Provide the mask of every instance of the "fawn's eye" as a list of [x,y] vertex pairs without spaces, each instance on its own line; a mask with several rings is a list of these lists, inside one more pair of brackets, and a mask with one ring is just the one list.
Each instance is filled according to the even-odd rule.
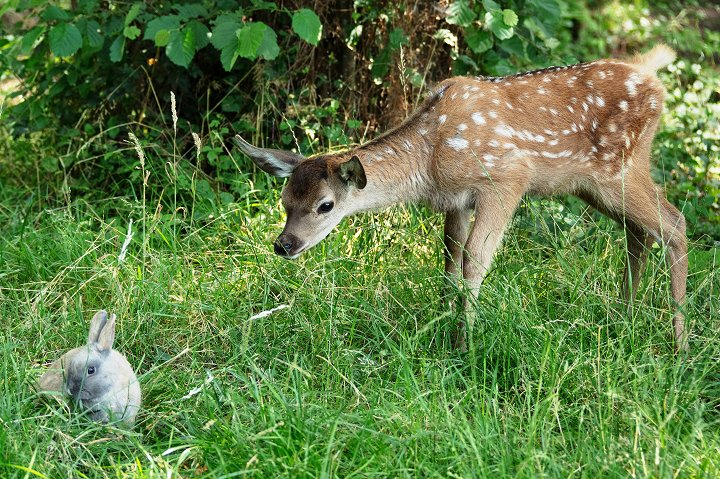
[[327,213],[333,209],[334,205],[333,201],[329,201],[321,204],[318,208],[318,213]]
[[93,366],[91,366],[87,368],[87,374],[90,375],[94,374],[96,371],[95,367]]

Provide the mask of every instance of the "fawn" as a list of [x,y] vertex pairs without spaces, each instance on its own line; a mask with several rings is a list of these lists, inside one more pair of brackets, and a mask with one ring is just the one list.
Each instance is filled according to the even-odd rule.
[[[294,152],[255,147],[236,135],[237,146],[267,173],[290,178],[281,195],[288,219],[273,248],[277,254],[292,259],[322,240],[344,217],[365,210],[381,208],[400,202],[424,202],[445,213],[444,240],[446,253],[445,270],[450,278],[462,277],[471,294],[475,297],[514,212],[524,194],[574,194],[622,225],[627,233],[628,257],[622,291],[628,302],[635,297],[647,249],[656,240],[666,246],[673,298],[678,307],[673,323],[676,350],[687,350],[683,311],[688,265],[684,215],[667,200],[650,176],[650,148],[660,118],[665,91],[655,72],[675,60],[675,52],[660,44],[647,53],[625,61],[609,59],[568,66],[555,67],[504,77],[456,77],[445,80],[405,122],[382,136],[349,151],[306,158]],[[460,323],[455,346],[465,349],[465,324]]]

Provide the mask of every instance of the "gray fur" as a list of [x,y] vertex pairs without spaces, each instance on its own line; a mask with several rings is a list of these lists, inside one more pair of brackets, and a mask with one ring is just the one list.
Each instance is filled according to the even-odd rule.
[[116,318],[114,314],[109,318],[105,311],[99,311],[92,319],[87,344],[66,353],[51,365],[38,381],[37,388],[40,392],[64,398],[70,398],[75,406],[85,411],[94,420],[102,422],[112,422],[119,421],[128,426],[132,426],[141,404],[141,392],[139,384],[131,366],[123,355],[112,349]]

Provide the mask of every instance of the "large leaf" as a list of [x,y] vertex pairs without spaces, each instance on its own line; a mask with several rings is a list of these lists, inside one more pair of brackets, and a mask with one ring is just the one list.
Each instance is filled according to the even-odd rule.
[[205,17],[209,14],[207,10],[200,2],[195,4],[179,5],[173,5],[173,9],[177,11],[180,17],[184,20],[201,17]]
[[237,54],[242,57],[253,60],[257,57],[258,50],[264,39],[265,31],[268,27],[263,22],[248,22],[241,29],[237,31],[237,36],[238,42],[236,50]]
[[280,51],[280,49],[277,43],[277,36],[273,29],[268,26],[265,30],[262,41],[257,50],[257,55],[267,60],[271,60],[276,58]]
[[180,19],[175,15],[164,16],[158,17],[152,20],[147,24],[143,38],[145,40],[156,41],[156,37],[159,31],[163,30],[170,31],[179,29],[180,25]]
[[48,21],[57,20],[69,20],[73,17],[66,11],[54,5],[50,5],[41,13],[40,17],[44,20]]
[[237,48],[237,38],[235,44],[229,44],[222,48],[220,57],[223,67],[226,71],[230,71],[234,65],[238,57]]
[[301,38],[312,45],[317,45],[322,35],[322,25],[318,16],[312,10],[305,8],[295,11],[292,17],[292,30]]
[[209,44],[210,40],[208,36],[209,32],[208,28],[202,23],[196,20],[193,20],[187,23],[186,28],[192,29],[194,33],[195,45],[196,50],[203,48]]
[[493,37],[489,32],[470,27],[465,30],[465,40],[469,47],[474,53],[479,54],[483,53],[493,47]]
[[476,17],[475,12],[470,8],[468,0],[454,0],[448,7],[446,13],[446,19],[447,23],[460,26],[464,28],[470,26]]
[[62,23],[53,27],[49,33],[49,39],[50,49],[53,54],[57,56],[64,57],[71,56],[77,52],[82,45],[82,35],[76,26],[70,23]]
[[225,16],[222,20],[219,17],[212,31],[212,35],[210,41],[215,48],[222,50],[226,47],[232,45],[234,49],[237,44],[238,38],[238,31],[241,27],[240,23],[236,21],[234,17]]
[[141,32],[139,28],[135,26],[131,25],[129,26],[124,27],[123,31],[123,35],[127,38],[131,40],[135,39],[139,36]]
[[409,42],[409,40],[401,28],[395,28],[390,32],[388,40],[390,41],[388,45],[391,50],[395,50],[399,49],[401,45],[407,45]]
[[482,3],[486,11],[491,12],[496,11],[501,9],[500,5],[496,2],[493,0],[483,0]]
[[487,12],[485,16],[485,23],[495,36],[501,40],[505,40],[511,38],[514,34],[514,30],[512,26],[507,25],[504,21],[504,16],[503,12],[499,10],[496,10],[491,12]]
[[506,9],[502,11],[503,15],[503,20],[506,25],[510,27],[514,27],[518,22],[518,17],[516,13],[512,10],[510,9]]
[[504,40],[499,43],[500,48],[510,54],[516,57],[521,58],[525,58],[526,54],[525,50],[525,46],[521,39],[517,36],[513,36],[511,39]]
[[174,31],[170,33],[170,39],[166,47],[166,54],[171,61],[177,65],[184,67],[188,66],[194,56],[196,51],[195,34],[193,28],[185,28],[181,31]]
[[122,58],[124,53],[125,37],[122,35],[118,35],[112,43],[110,47],[110,60],[113,62],[119,62]]
[[127,14],[124,21],[124,26],[127,27],[136,19],[140,12],[144,4],[139,3],[135,3],[130,9]]
[[561,17],[561,11],[560,6],[556,0],[527,0],[527,5],[534,9],[538,13],[537,17],[541,19],[545,23],[556,23]]
[[28,55],[35,47],[37,43],[40,38],[46,31],[46,27],[44,26],[37,26],[33,28],[29,31],[23,35],[21,43],[21,51],[24,55]]
[[97,48],[103,45],[104,39],[99,23],[94,20],[89,20],[86,24],[83,32],[86,40],[89,46],[93,48]]

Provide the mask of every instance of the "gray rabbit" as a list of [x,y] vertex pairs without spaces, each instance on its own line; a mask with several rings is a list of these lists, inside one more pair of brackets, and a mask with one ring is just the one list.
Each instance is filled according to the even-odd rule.
[[74,404],[86,411],[92,419],[100,422],[119,421],[132,428],[141,404],[141,389],[131,366],[123,355],[112,349],[115,333],[116,315],[108,317],[107,311],[100,311],[92,318],[87,345],[69,351],[52,364],[40,378],[36,386],[38,391],[71,398]]

